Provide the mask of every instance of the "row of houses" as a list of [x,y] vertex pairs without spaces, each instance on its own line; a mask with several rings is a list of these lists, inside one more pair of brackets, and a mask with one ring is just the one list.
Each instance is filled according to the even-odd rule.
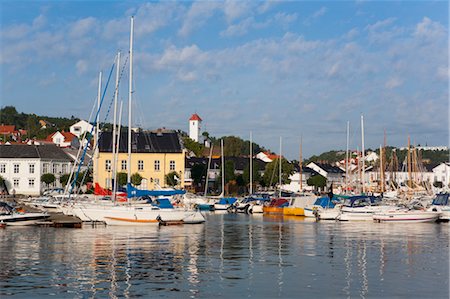
[[[132,174],[137,173],[143,178],[140,187],[144,189],[153,189],[166,186],[165,178],[167,174],[175,172],[179,178],[179,188],[192,188],[193,182],[191,170],[197,164],[207,165],[209,158],[189,157],[177,132],[167,130],[151,132],[132,132],[132,148],[131,163],[127,159],[127,133],[123,132],[120,137],[119,152],[116,165],[117,172],[128,172],[129,167]],[[64,174],[68,174],[72,168],[76,155],[76,149],[59,147],[55,144],[15,144],[7,145],[0,145],[0,175],[6,183],[6,187],[9,192],[13,191],[17,194],[38,195],[47,187],[60,187],[59,177]],[[301,176],[299,166],[295,164],[295,171],[290,177],[290,184],[282,186],[283,189],[295,192],[300,191],[300,184],[304,190],[308,188],[307,181],[311,176],[320,175],[326,178],[329,185],[336,187],[343,187],[345,180],[344,169],[327,164],[312,162],[302,167]],[[112,154],[112,133],[104,132],[99,141],[99,152],[97,157],[93,157],[91,152],[87,158],[93,158],[94,181],[99,183],[101,187],[110,188],[112,184],[114,161]],[[431,169],[414,175],[430,183],[441,182],[445,187],[450,185],[450,163],[443,163]],[[266,153],[258,153],[254,159],[254,165],[259,169],[261,176],[269,162],[279,157]],[[236,174],[242,174],[248,166],[249,159],[245,157],[227,157],[225,161],[233,161]],[[216,157],[212,159],[208,176],[209,182],[213,182],[220,176],[221,159]],[[52,186],[47,186],[41,182],[41,176],[46,173],[55,174],[56,180]],[[365,173],[367,182],[379,180],[377,171],[369,170]],[[400,171],[395,174],[400,184],[407,180],[407,174]]]

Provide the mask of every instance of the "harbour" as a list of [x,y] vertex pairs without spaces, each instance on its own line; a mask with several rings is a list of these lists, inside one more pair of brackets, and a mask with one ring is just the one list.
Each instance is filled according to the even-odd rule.
[[206,214],[207,222],[198,225],[129,227],[93,226],[84,225],[82,229],[57,229],[50,227],[9,227],[0,231],[1,268],[0,297],[28,297],[32,292],[34,297],[55,296],[59,298],[106,297],[112,298],[123,297],[127,298],[146,297],[176,298],[247,297],[253,298],[338,297],[360,298],[381,297],[448,298],[448,261],[449,251],[449,224],[424,223],[412,224],[397,224],[323,221],[313,222],[304,217],[234,214],[210,212]]

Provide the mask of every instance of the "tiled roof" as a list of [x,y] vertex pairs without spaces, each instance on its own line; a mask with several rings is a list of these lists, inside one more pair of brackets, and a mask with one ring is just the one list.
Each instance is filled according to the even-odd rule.
[[14,132],[15,130],[15,126],[13,125],[0,125],[0,134],[10,134]]
[[[131,152],[136,153],[181,153],[182,151],[180,140],[177,133],[166,133],[144,132],[137,132],[139,133],[132,132],[132,148]],[[104,132],[100,135],[99,142],[99,152],[112,152],[112,132]],[[128,132],[121,132],[119,151],[125,153],[128,151]]]
[[202,121],[202,120],[199,116],[198,114],[194,113],[189,120],[193,120]]
[[[248,166],[249,162],[249,158],[243,157],[224,157],[225,163],[228,161],[233,161],[234,165],[236,171],[244,171],[247,166]],[[192,158],[186,158],[185,162],[186,168],[192,168],[193,165],[197,164],[201,164],[208,165],[209,158],[190,157]],[[253,161],[253,167],[257,167],[259,171],[265,171],[266,163],[258,159],[254,158]],[[211,159],[210,169],[217,169],[221,167],[221,158]]]
[[69,161],[71,160],[64,151],[55,145],[51,144],[45,145],[39,145],[13,144],[11,145],[0,145],[0,158],[39,158],[49,160],[65,160]]

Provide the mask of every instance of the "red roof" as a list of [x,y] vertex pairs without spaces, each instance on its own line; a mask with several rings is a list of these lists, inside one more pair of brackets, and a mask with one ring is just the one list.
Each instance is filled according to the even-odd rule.
[[[59,133],[63,135],[64,139],[64,142],[71,142],[77,136],[69,132],[66,132],[62,131],[64,132],[59,132]],[[52,141],[53,136],[58,132],[56,132],[52,134],[51,133],[48,137],[47,135],[46,141]]]
[[0,125],[0,134],[10,134],[14,133],[15,129],[15,126],[13,125]]
[[202,120],[199,116],[198,114],[194,113],[189,120],[191,121],[192,120],[202,121]]

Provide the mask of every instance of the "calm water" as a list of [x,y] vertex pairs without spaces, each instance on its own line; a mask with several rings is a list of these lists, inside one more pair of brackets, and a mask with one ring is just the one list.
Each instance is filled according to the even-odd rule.
[[225,214],[207,214],[207,224],[186,226],[158,227],[85,227],[81,229],[62,229],[31,227],[10,227],[0,230],[0,298],[15,297],[34,298],[50,296],[75,298],[136,297],[205,298],[240,298],[349,297],[354,298],[379,297],[426,298],[449,298],[449,224],[401,224],[310,222],[300,218],[286,218]]

